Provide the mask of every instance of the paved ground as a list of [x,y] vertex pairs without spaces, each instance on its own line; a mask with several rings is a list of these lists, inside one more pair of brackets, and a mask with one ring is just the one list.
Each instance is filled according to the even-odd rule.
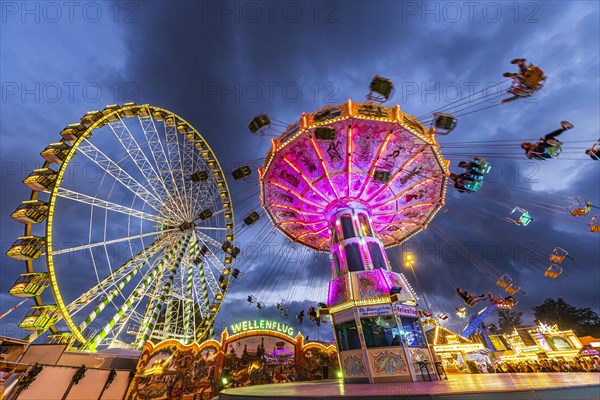
[[460,375],[450,375],[446,381],[397,383],[367,384],[343,384],[335,380],[250,386],[250,387],[228,389],[220,393],[219,400],[242,399],[246,400],[291,398],[296,399],[338,399],[342,397],[360,399],[376,398],[381,399],[442,400],[504,400],[568,400],[573,399],[600,400],[600,373],[514,373],[510,374]]

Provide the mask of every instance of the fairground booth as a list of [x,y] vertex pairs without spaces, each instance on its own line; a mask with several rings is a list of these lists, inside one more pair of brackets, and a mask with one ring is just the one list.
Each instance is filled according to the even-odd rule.
[[479,342],[473,341],[449,330],[438,324],[433,324],[434,327],[427,326],[426,336],[438,360],[441,361],[445,373],[476,373],[485,372],[487,367],[490,363],[490,350],[486,348],[484,344]]
[[530,359],[572,359],[580,355],[581,351],[584,347],[572,330],[560,331],[556,325],[548,326],[550,325],[540,324],[536,327],[522,328],[517,328],[510,334],[490,338],[497,350],[494,354],[496,358],[502,361],[514,361]]
[[133,380],[126,399],[161,399],[194,394],[199,398],[211,398],[223,388],[246,386],[261,384],[326,379],[340,377],[335,346],[314,342],[305,342],[303,335],[292,327],[281,322],[266,320],[239,321],[225,329],[221,335],[220,341],[212,340],[185,345],[176,340],[168,340],[155,344],[147,342],[142,351]]

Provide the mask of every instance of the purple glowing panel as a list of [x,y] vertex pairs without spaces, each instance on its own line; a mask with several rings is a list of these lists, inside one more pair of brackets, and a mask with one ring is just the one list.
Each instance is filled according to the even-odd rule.
[[383,269],[377,269],[375,270],[369,270],[357,272],[354,276],[356,280],[356,294],[358,298],[363,299],[382,296],[383,295],[389,294],[390,287],[383,274]]
[[[386,247],[400,243],[423,228],[443,203],[447,169],[434,138],[413,118],[390,107],[378,106],[381,112],[369,109],[372,105],[352,104],[350,112],[347,103],[326,114],[323,109],[308,115],[298,123],[301,128],[295,133],[275,140],[261,171],[262,204],[275,226],[294,241],[321,251],[328,251],[331,246],[327,217],[332,202],[355,200],[365,205],[372,219],[373,227]],[[327,134],[315,134],[315,129],[324,127],[334,129]]]
[[291,351],[284,348],[280,348],[282,349],[277,349],[272,352],[271,355],[274,357],[280,357],[293,356],[294,354],[295,353]]
[[331,307],[338,304],[342,303],[348,300],[348,297],[346,276],[342,276],[329,282],[328,287],[328,306]]

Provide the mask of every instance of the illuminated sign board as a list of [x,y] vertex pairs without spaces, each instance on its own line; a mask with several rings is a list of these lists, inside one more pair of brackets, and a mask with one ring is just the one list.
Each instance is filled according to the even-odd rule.
[[378,305],[376,306],[364,306],[358,307],[358,310],[360,317],[369,317],[385,315],[392,315],[392,309],[390,305]]
[[500,338],[501,337],[495,336],[497,335],[495,335],[489,336],[489,337],[494,347],[497,351],[503,351],[507,350],[507,348]]
[[467,352],[472,351],[483,350],[484,346],[482,344],[476,343],[478,344],[468,344],[446,345],[437,345],[433,347],[435,352],[456,351],[462,351],[460,350]]
[[398,304],[394,307],[396,307],[396,311],[398,315],[403,316],[417,317],[417,308],[400,304]]
[[249,331],[258,330],[269,330],[277,332],[293,337],[294,335],[294,328],[285,324],[280,323],[275,321],[265,320],[253,320],[251,321],[245,321],[239,322],[230,326],[232,333],[236,334]]
[[573,348],[573,347],[566,338],[562,337],[549,337],[548,339],[556,350],[574,349]]

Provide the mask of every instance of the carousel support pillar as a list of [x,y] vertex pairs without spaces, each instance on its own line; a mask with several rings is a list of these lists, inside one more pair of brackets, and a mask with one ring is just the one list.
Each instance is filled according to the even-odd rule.
[[[332,239],[331,256],[332,279],[329,284],[328,297],[328,312],[332,318],[340,366],[346,383],[368,383],[413,381],[435,378],[432,356],[426,341],[417,310],[417,296],[403,274],[392,272],[382,243],[373,229],[368,207],[355,200],[348,200],[333,205],[328,211]],[[423,376],[420,372],[421,365],[427,365],[433,374]]]
[[299,331],[295,339],[294,349],[295,357],[295,362],[297,366],[304,367],[305,365],[305,360],[303,351],[304,343],[304,338],[303,336]]

